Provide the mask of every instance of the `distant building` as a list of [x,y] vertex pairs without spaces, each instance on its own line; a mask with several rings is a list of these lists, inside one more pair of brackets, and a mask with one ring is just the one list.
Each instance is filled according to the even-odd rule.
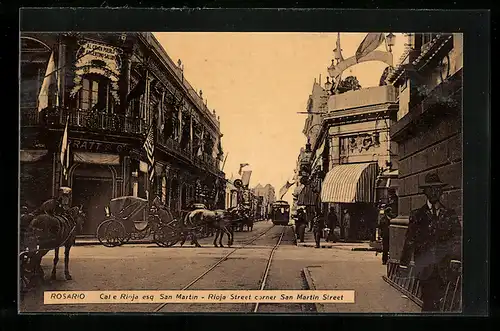
[[251,190],[256,197],[261,197],[261,199],[257,199],[260,204],[258,211],[262,218],[266,218],[270,211],[271,205],[273,203],[276,201],[276,196],[275,189],[272,185],[268,184],[264,186],[259,184]]

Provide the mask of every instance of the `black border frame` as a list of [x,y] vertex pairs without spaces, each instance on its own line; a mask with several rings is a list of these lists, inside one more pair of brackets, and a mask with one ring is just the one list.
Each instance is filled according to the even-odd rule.
[[[71,30],[88,31],[213,31],[336,32],[384,31],[403,32],[464,32],[464,64],[465,70],[463,106],[463,164],[464,262],[463,315],[488,315],[489,293],[489,239],[490,199],[488,194],[490,186],[490,91],[490,12],[486,10],[410,10],[402,9],[390,10],[292,9],[288,10],[266,9],[183,9],[172,10],[164,9],[118,8],[20,8],[20,31],[55,32]],[[18,161],[18,146],[14,146],[13,157]],[[14,304],[17,313],[17,302],[9,301]],[[185,315],[180,315],[180,319],[185,321]],[[122,321],[129,319],[121,316]]]

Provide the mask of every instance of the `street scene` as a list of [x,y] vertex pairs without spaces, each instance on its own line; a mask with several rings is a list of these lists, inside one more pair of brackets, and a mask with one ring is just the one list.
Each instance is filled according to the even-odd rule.
[[[391,313],[460,312],[462,304],[462,96],[463,36],[459,33],[149,33],[21,33],[20,134],[19,312],[132,312],[155,313],[209,312],[262,313]],[[354,303],[291,302],[213,303],[45,303],[47,291],[166,291],[170,290],[298,291],[354,291]]]

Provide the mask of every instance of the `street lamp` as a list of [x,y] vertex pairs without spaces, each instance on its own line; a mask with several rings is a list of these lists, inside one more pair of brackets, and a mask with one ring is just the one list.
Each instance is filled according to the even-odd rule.
[[392,52],[392,48],[395,44],[395,37],[396,37],[393,33],[389,33],[386,37],[386,42],[388,49],[389,52]]
[[328,75],[327,77],[327,82],[325,84],[325,89],[329,94],[331,91],[332,85],[333,85],[330,81]]

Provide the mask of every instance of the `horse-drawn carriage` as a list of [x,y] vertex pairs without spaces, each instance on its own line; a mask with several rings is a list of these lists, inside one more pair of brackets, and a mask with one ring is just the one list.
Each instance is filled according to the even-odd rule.
[[132,240],[139,240],[144,239],[152,235],[154,241],[158,246],[167,247],[174,245],[178,240],[171,239],[178,236],[174,235],[180,227],[177,220],[174,218],[168,209],[163,207],[157,196],[150,205],[147,199],[131,196],[123,196],[111,200],[106,210],[106,219],[97,227],[97,237],[100,243],[107,247],[113,247],[120,246]]

